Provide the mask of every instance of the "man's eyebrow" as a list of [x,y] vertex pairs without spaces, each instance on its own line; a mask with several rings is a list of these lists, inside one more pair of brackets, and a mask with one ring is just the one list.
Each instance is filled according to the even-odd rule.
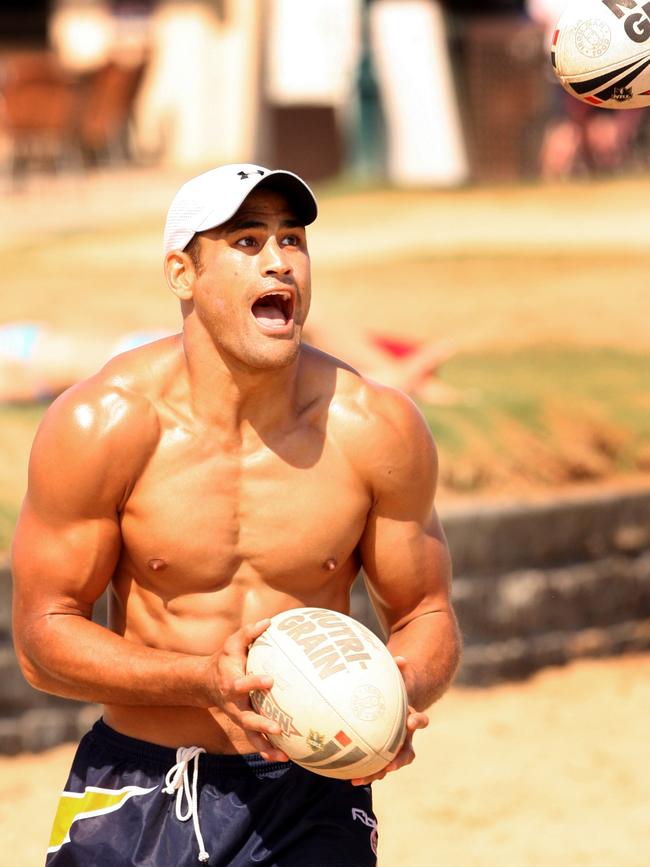
[[237,231],[244,229],[251,229],[266,228],[267,224],[265,222],[245,217],[235,218],[227,222],[223,225],[223,229],[228,232]]
[[[267,229],[269,224],[262,220],[258,220],[250,217],[243,216],[240,218],[234,218],[222,225],[223,230],[227,232],[235,232],[247,229]],[[291,216],[281,221],[281,228],[295,228],[304,227],[304,223],[296,217]]]

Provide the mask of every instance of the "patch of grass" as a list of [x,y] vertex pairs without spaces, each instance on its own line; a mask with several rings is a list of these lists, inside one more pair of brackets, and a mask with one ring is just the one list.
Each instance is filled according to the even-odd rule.
[[0,502],[0,559],[4,560],[9,551],[13,534],[18,516],[19,508],[17,503],[10,503]]
[[456,467],[475,460],[478,453],[488,472],[517,472],[525,461],[527,448],[531,467],[537,459],[556,466],[555,472],[598,477],[600,467],[616,472],[641,469],[650,448],[650,398],[647,391],[650,378],[650,356],[611,348],[578,349],[559,346],[544,346],[506,352],[476,353],[454,357],[443,367],[444,381],[458,390],[459,402],[453,405],[421,407],[435,437],[441,454],[441,463]]

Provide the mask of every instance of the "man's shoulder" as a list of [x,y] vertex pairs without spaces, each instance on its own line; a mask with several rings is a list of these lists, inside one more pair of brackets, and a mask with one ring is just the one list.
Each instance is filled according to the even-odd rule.
[[154,403],[158,397],[167,387],[174,371],[178,366],[181,349],[180,335],[173,335],[124,351],[112,357],[95,374],[84,379],[64,393],[71,398],[80,396],[103,399],[108,393],[118,394],[135,407]]
[[350,466],[366,484],[374,502],[400,502],[400,508],[409,503],[424,503],[424,509],[431,509],[437,483],[438,465],[437,450],[429,425],[417,406],[409,396],[397,389],[366,378],[348,366],[333,359],[323,359],[322,373],[335,371],[334,383],[327,410],[327,437],[348,460]]
[[92,379],[121,387],[134,395],[141,395],[148,399],[154,399],[159,392],[164,389],[177,369],[182,356],[182,338],[181,333],[167,336],[127,349],[112,357]]
[[42,439],[54,436],[58,439],[64,438],[68,445],[83,446],[87,443],[102,448],[123,448],[126,442],[143,449],[158,438],[159,426],[156,404],[169,376],[169,369],[174,352],[173,337],[128,351],[111,359],[95,374],[73,385],[56,398],[45,414],[39,433]]
[[344,362],[326,353],[310,348],[309,363],[313,365],[315,376],[322,385],[324,398],[328,400],[330,410],[328,414],[330,423],[336,429],[340,424],[351,437],[372,438],[379,446],[384,442],[389,448],[401,441],[415,439],[432,443],[430,429],[418,407],[408,395],[394,387],[385,385],[366,377]]
[[112,514],[123,505],[136,480],[157,448],[161,435],[161,424],[158,406],[166,377],[160,370],[147,372],[147,368],[165,367],[164,349],[143,347],[142,352],[149,356],[146,360],[135,350],[112,360],[96,374],[70,387],[51,404],[39,426],[30,456],[28,497],[32,503],[47,509],[63,489],[67,490],[66,507],[69,514]]

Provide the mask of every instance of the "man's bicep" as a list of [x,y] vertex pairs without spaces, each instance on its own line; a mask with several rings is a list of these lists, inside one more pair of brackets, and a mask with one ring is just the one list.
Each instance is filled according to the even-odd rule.
[[41,514],[32,504],[28,494],[15,531],[12,549],[12,567],[16,600],[25,617],[36,617],[56,613],[78,613],[89,618],[94,603],[101,595],[111,579],[120,551],[120,533],[116,515],[71,518],[54,522]]
[[360,545],[360,550],[369,591],[379,615],[388,629],[395,630],[413,618],[448,607],[450,588],[450,561],[444,534],[434,507],[438,468],[437,451],[427,423],[410,401],[394,400],[386,415],[389,421],[377,439],[381,453],[374,458],[372,483],[374,500]]
[[78,404],[67,405],[65,399],[50,409],[38,431],[30,457],[28,491],[21,510],[12,545],[12,566],[17,597],[25,612],[33,612],[35,616],[58,606],[88,612],[111,578],[120,549],[118,511],[123,484],[113,455],[114,447],[100,431],[91,430],[78,423]]
[[448,609],[451,578],[451,567],[448,549],[440,523],[434,511],[425,522],[416,518],[398,519],[373,512],[369,518],[360,546],[362,561],[369,593],[384,627],[389,631],[394,631],[416,617],[429,613]]

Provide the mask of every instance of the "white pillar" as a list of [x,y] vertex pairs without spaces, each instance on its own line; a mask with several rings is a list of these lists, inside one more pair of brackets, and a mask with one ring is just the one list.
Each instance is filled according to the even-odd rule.
[[440,4],[431,0],[376,0],[370,6],[370,43],[387,126],[388,169],[389,179],[397,185],[431,185],[449,187],[465,182],[468,175],[468,164],[448,50],[444,17]]
[[165,162],[180,166],[209,165],[234,161],[254,161],[256,121],[259,105],[259,38],[260,4],[255,0],[240,0],[227,6],[228,12],[225,22],[221,22],[209,3],[175,1],[160,4],[153,16],[151,27],[151,57],[136,105],[136,143],[144,153],[159,154]]

